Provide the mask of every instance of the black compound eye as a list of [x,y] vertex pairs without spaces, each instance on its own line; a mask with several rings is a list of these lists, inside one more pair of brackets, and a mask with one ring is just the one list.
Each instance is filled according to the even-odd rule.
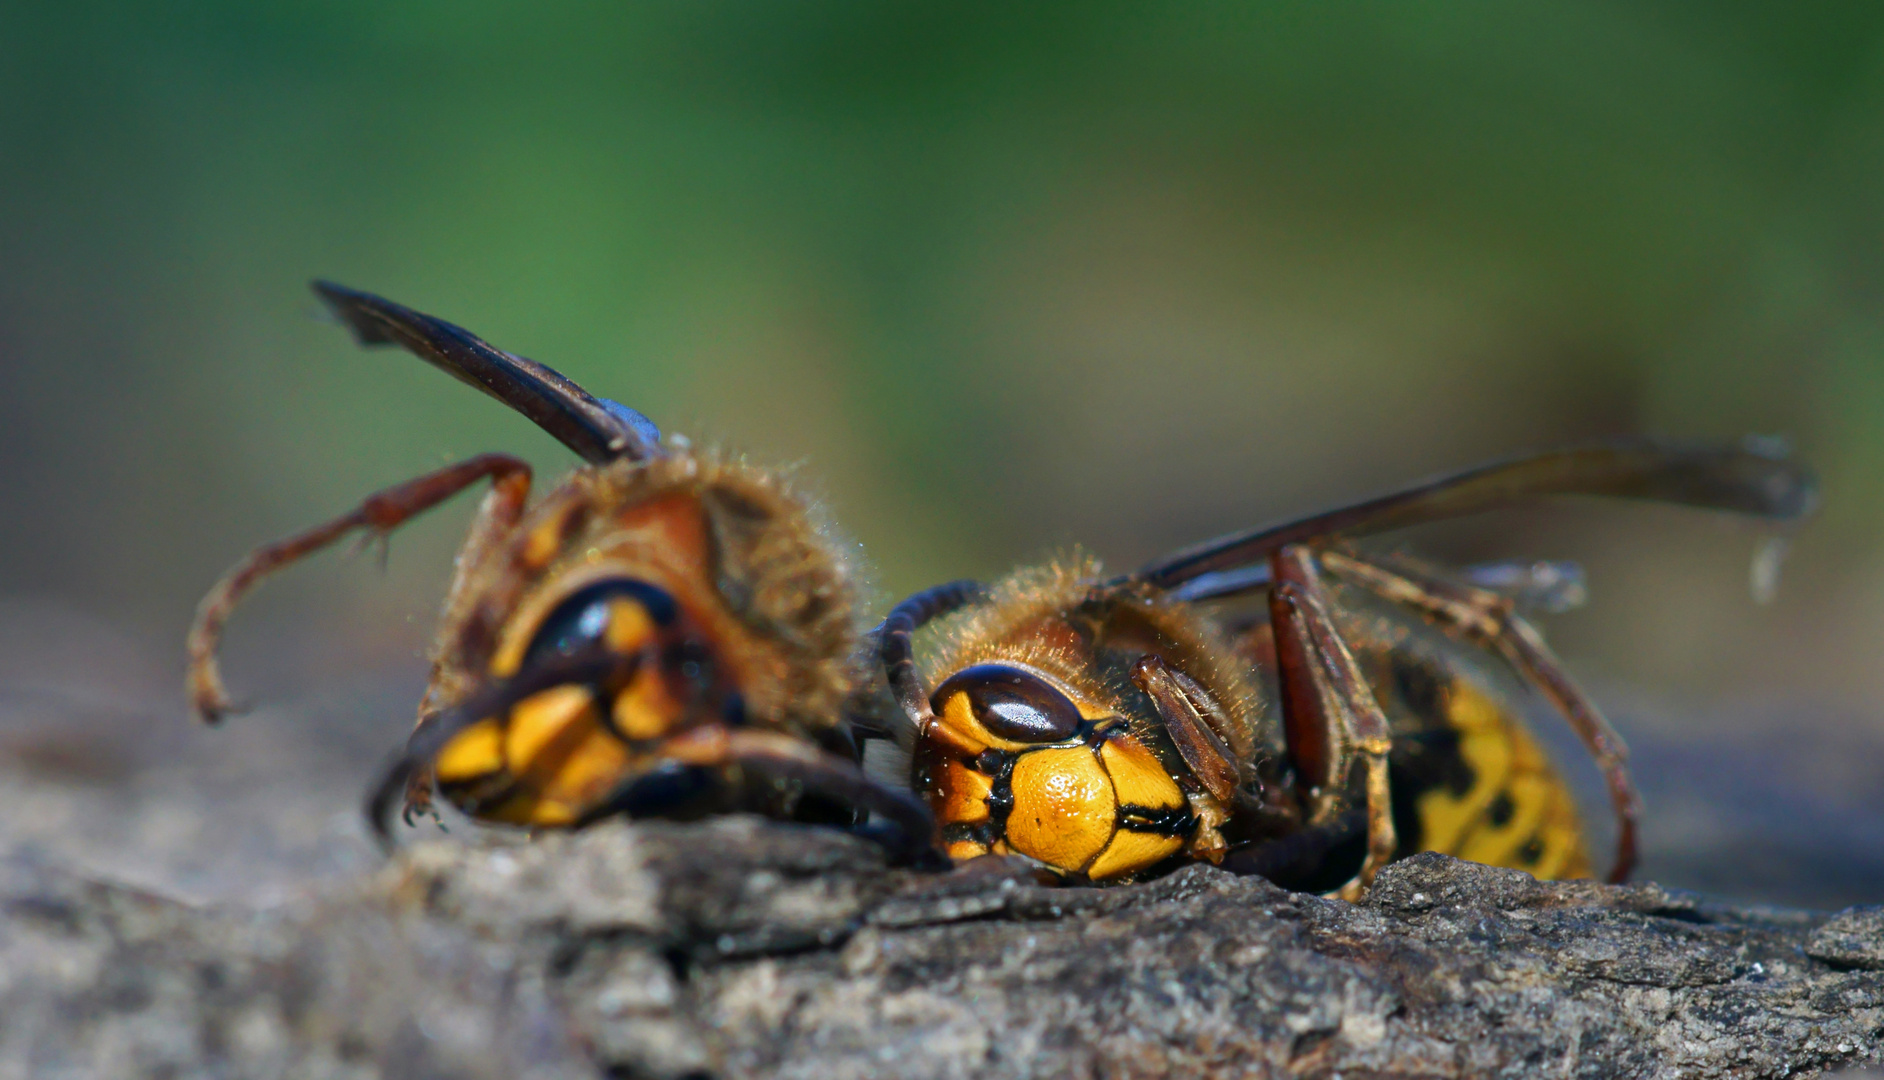
[[656,586],[635,579],[611,579],[586,586],[562,600],[539,625],[523,657],[521,667],[526,668],[541,660],[575,656],[605,642],[620,601],[637,604],[657,627],[667,627],[675,621],[677,607],[671,595]]
[[1016,742],[1041,743],[1062,741],[1073,736],[1083,718],[1078,708],[1063,692],[1032,672],[1002,664],[983,664],[966,667],[945,680],[932,696],[937,708],[958,692],[967,695],[974,717],[995,736]]

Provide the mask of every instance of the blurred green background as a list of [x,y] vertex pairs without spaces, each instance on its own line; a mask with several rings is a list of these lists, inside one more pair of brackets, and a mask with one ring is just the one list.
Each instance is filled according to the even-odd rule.
[[[988,575],[1077,541],[1123,569],[1164,549],[1519,450],[1625,432],[1703,439],[1782,434],[1822,471],[1826,511],[1798,535],[1777,604],[1756,608],[1745,585],[1755,531],[1676,510],[1573,505],[1487,516],[1411,539],[1434,556],[1578,558],[1590,569],[1594,603],[1548,624],[1554,641],[1646,750],[1653,858],[1671,878],[1789,897],[1782,865],[1760,880],[1709,877],[1738,834],[1694,839],[1737,812],[1756,828],[1784,792],[1799,792],[1804,823],[1768,838],[1777,859],[1807,835],[1857,857],[1884,893],[1884,687],[1884,200],[1884,7],[1868,4],[1247,5],[228,3],[173,4],[12,5],[0,44],[0,429],[0,709],[29,783],[57,773],[61,740],[167,738],[164,761],[205,751],[181,721],[180,638],[197,595],[240,553],[446,460],[488,449],[522,452],[552,477],[573,462],[527,423],[401,354],[360,352],[318,314],[305,280],[326,275],[456,321],[694,437],[796,465],[870,557],[880,603],[945,577]],[[229,673],[239,690],[382,748],[407,724],[434,607],[470,508],[466,499],[396,538],[390,569],[324,559],[273,586],[233,624]],[[155,750],[94,782],[115,793],[144,774]]]

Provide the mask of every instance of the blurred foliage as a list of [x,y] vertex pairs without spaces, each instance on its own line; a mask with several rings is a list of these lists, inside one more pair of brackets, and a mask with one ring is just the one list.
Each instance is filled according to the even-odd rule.
[[[305,279],[325,275],[448,317],[687,433],[800,466],[873,559],[884,595],[1002,567],[1076,541],[1125,566],[1167,547],[1519,449],[1624,431],[1722,439],[1753,431],[1787,434],[1825,472],[1828,511],[1805,535],[1780,607],[1757,613],[1743,596],[1745,540],[1663,512],[1566,509],[1435,531],[1442,553],[1577,557],[1590,561],[1598,605],[1558,623],[1568,653],[1636,682],[1694,688],[1785,687],[1884,702],[1868,656],[1884,625],[1884,318],[1883,8],[1868,4],[1642,3],[1385,5],[295,3],[197,3],[15,5],[0,44],[0,349],[13,389],[0,399],[1,594],[57,597],[169,643],[203,585],[243,550],[455,455],[522,450],[554,476],[568,461],[546,437],[414,361],[358,351],[312,315]],[[299,642],[339,635],[348,661],[419,648],[465,513],[458,508],[399,538],[390,574],[309,568],[262,605]]]

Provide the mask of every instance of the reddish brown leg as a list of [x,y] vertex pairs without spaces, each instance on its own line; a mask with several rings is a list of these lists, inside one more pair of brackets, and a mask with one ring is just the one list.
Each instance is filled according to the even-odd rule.
[[260,580],[357,530],[379,537],[486,477],[493,481],[493,492],[483,505],[472,536],[486,536],[515,524],[527,499],[531,480],[530,466],[515,457],[499,454],[483,454],[370,496],[353,512],[298,535],[258,549],[219,580],[201,602],[187,641],[189,699],[200,718],[212,725],[234,709],[221,677],[216,656],[224,623],[238,603]]
[[1288,545],[1272,556],[1271,606],[1286,731],[1299,776],[1309,785],[1310,825],[1323,824],[1345,810],[1348,781],[1357,755],[1365,769],[1368,850],[1358,874],[1335,893],[1345,899],[1358,899],[1397,849],[1387,770],[1391,731],[1369,684],[1331,618],[1313,553],[1302,545]]
[[1532,625],[1514,613],[1513,601],[1497,594],[1433,577],[1408,567],[1389,567],[1351,552],[1328,551],[1321,558],[1331,573],[1388,599],[1411,607],[1500,653],[1514,668],[1537,686],[1567,718],[1604,775],[1618,823],[1616,858],[1608,879],[1613,883],[1626,880],[1636,861],[1640,801],[1628,769],[1626,745],[1596,707],[1573,682]]
[[1148,694],[1165,723],[1165,729],[1186,765],[1205,789],[1227,809],[1235,805],[1244,776],[1235,756],[1217,732],[1229,726],[1224,709],[1203,687],[1155,654],[1147,654],[1136,663],[1132,676],[1134,683]]
[[1220,863],[1230,848],[1220,829],[1234,816],[1266,817],[1263,799],[1244,790],[1246,779],[1261,789],[1252,772],[1228,746],[1222,735],[1231,730],[1231,721],[1223,705],[1193,679],[1155,654],[1146,654],[1135,664],[1132,681],[1150,697],[1178,754],[1204,791],[1185,794],[1198,823],[1190,836],[1189,847],[1192,856]]

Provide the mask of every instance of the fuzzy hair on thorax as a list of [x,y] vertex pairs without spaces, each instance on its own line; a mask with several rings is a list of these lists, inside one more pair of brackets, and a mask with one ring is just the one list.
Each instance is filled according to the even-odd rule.
[[[743,691],[753,723],[800,732],[833,726],[858,679],[858,589],[851,561],[819,507],[780,473],[753,466],[741,456],[672,445],[661,457],[578,468],[536,502],[507,530],[474,525],[457,559],[457,578],[447,598],[434,651],[434,675],[421,715],[462,701],[482,682],[500,639],[518,630],[512,623],[539,616],[581,577],[583,565],[623,548],[664,570],[669,585],[737,631],[728,640],[743,651],[738,660],[752,675]],[[697,544],[659,545],[625,539],[623,521],[656,504],[697,508]]]

